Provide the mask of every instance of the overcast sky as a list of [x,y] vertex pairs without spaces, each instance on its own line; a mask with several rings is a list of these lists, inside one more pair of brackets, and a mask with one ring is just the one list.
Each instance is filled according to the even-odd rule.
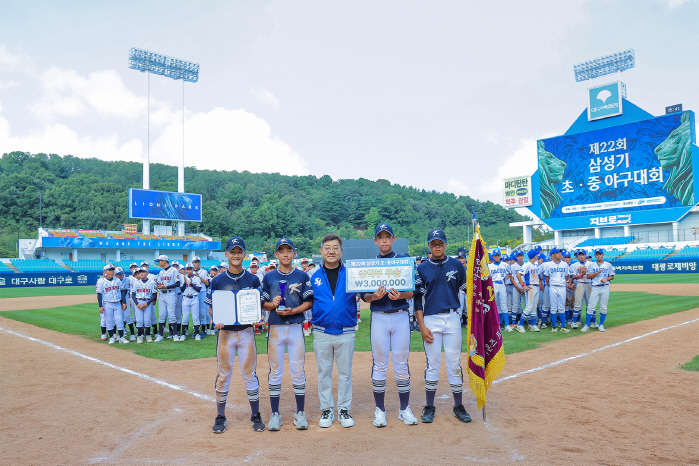
[[[682,103],[686,111],[697,109],[699,60],[699,3],[693,0],[615,1],[335,1],[12,1],[0,0],[0,153],[18,150],[114,160],[143,161],[147,150],[147,76],[127,67],[130,47],[143,48],[201,64],[199,83],[185,83],[185,164],[199,168],[370,179],[385,178],[395,183],[501,202],[501,178],[533,173],[536,168],[536,139],[563,134],[585,108],[585,83],[574,82],[574,64],[633,47],[638,67],[622,73],[630,101],[655,115],[664,114],[664,106]],[[175,165],[182,157],[182,83],[158,75],[150,77],[150,160]]]

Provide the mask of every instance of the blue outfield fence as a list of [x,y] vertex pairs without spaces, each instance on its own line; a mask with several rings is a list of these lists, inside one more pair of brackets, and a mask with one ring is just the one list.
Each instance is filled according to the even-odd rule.
[[636,261],[614,261],[612,264],[617,274],[657,274],[680,273],[695,273],[699,272],[699,260],[676,259],[678,260],[658,260]]
[[102,276],[102,271],[98,272],[90,272],[82,273],[78,272],[36,273],[0,273],[0,290],[4,288],[55,286],[75,286],[96,285],[98,278]]

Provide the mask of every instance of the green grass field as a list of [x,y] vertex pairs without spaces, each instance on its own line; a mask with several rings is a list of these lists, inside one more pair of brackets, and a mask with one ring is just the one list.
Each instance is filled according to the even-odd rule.
[[90,285],[88,286],[57,286],[53,287],[7,288],[0,290],[0,298],[19,298],[24,297],[47,296],[85,295],[90,294],[95,294],[95,285]]
[[[667,296],[640,292],[611,292],[609,316],[604,326],[609,329],[621,325],[699,307],[698,297]],[[31,310],[2,312],[0,316],[68,334],[78,335],[93,341],[100,341],[99,320],[96,304],[80,305]],[[130,351],[142,356],[162,360],[196,359],[215,356],[215,337],[208,336],[199,342],[189,339],[184,342],[173,342],[169,339],[161,343],[114,345],[121,350]],[[585,338],[586,334],[574,329],[568,334],[552,333],[548,329],[537,333],[504,333],[503,338],[506,355],[535,348],[545,343],[563,338]],[[362,322],[356,335],[355,351],[370,351],[370,311],[364,310],[362,314]],[[418,331],[411,334],[411,351],[423,352],[423,344]],[[266,338],[259,334],[256,338],[258,353],[266,354]],[[306,337],[306,351],[312,351],[313,337]],[[464,337],[464,350],[466,350],[466,329],[463,329]]]
[[648,284],[681,283],[695,283],[699,284],[699,273],[678,273],[674,274],[616,274],[613,283],[617,283],[630,284],[634,283],[643,284]]
[[690,361],[680,366],[681,369],[689,371],[699,371],[699,355],[697,356],[696,356]]

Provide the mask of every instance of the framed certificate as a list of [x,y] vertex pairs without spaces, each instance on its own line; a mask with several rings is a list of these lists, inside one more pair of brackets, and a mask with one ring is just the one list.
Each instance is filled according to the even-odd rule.
[[213,320],[216,323],[222,323],[225,325],[248,325],[261,321],[261,299],[259,289],[248,289],[239,291],[225,290],[212,290],[212,298]]
[[414,290],[415,266],[414,258],[408,257],[402,258],[393,258],[358,260],[348,260],[344,262],[347,271],[346,290],[349,293],[364,292],[372,292],[383,286],[388,289],[393,288],[399,291],[409,291]]

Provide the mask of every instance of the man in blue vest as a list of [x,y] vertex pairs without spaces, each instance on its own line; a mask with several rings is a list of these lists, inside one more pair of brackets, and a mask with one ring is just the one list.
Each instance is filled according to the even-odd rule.
[[314,299],[312,321],[314,328],[314,352],[316,357],[318,373],[318,389],[321,411],[319,426],[323,428],[331,427],[335,417],[333,412],[334,404],[332,393],[332,381],[333,363],[337,363],[338,381],[338,415],[342,427],[353,427],[354,421],[349,413],[352,399],[352,361],[355,339],[355,328],[357,321],[355,294],[346,292],[346,269],[341,260],[343,251],[341,237],[335,234],[328,234],[323,237],[320,250],[323,260],[321,267],[311,278]]

